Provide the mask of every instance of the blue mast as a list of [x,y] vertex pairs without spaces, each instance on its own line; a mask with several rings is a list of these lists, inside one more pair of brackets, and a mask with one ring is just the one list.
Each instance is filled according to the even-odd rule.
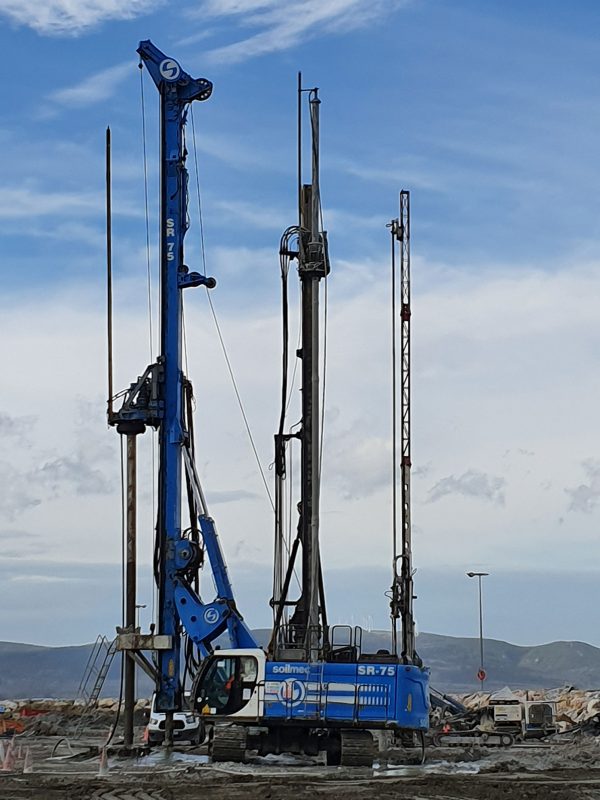
[[[161,135],[161,244],[160,251],[161,315],[161,346],[159,358],[123,393],[122,407],[113,411],[113,397],[109,398],[108,421],[122,435],[134,438],[149,426],[159,429],[158,509],[156,527],[155,572],[159,593],[157,631],[145,636],[134,629],[123,629],[119,635],[119,649],[136,652],[156,681],[156,709],[166,713],[165,744],[171,744],[172,714],[183,707],[181,671],[182,638],[186,633],[202,659],[212,652],[212,643],[223,633],[227,632],[231,645],[238,648],[259,647],[237,608],[225,561],[214,522],[210,516],[195,467],[191,423],[192,385],[182,372],[182,289],[204,285],[210,290],[217,284],[214,279],[189,270],[184,261],[184,239],[188,226],[186,152],[183,133],[189,104],[195,100],[207,100],[212,91],[212,85],[207,79],[194,79],[149,41],[142,41],[137,51],[148,70],[160,94]],[[206,603],[198,594],[197,579],[206,554],[217,590],[215,600]],[[184,468],[192,528],[182,532],[181,517]],[[139,654],[143,649],[156,651],[156,668]]]
[[158,632],[172,637],[172,648],[158,653],[159,682],[156,707],[162,711],[172,711],[181,707],[179,620],[175,603],[176,571],[176,545],[181,539],[182,450],[184,443],[182,351],[182,288],[204,284],[213,287],[215,282],[196,273],[190,273],[184,263],[184,238],[187,228],[187,191],[188,175],[185,165],[183,134],[188,105],[194,100],[207,100],[212,92],[212,85],[207,79],[192,79],[173,58],[169,58],[149,41],[142,41],[137,51],[145,64],[160,93],[161,142],[161,351],[159,362],[162,372],[159,382],[163,411],[159,437],[160,459],[157,532],[160,579]]

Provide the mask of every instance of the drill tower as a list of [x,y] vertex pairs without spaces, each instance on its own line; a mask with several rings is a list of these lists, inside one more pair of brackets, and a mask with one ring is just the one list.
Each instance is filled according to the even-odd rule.
[[[402,635],[400,655],[403,663],[420,663],[415,650],[415,629],[413,611],[414,592],[412,558],[411,503],[411,341],[410,336],[411,306],[410,275],[410,193],[404,189],[400,194],[400,216],[390,223],[392,254],[392,308],[393,452],[393,582],[391,592],[392,646],[394,654],[398,654],[398,622],[400,619]],[[401,506],[400,511],[401,545],[398,553],[397,528],[397,379],[396,370],[397,268],[396,250],[399,250],[400,342],[400,460]]]
[[[311,136],[311,184],[303,184],[301,180],[301,103],[303,91],[299,75],[298,98],[299,198],[299,225],[287,229],[282,238],[280,253],[284,291],[284,373],[280,427],[275,439],[276,455],[276,530],[274,596],[274,627],[269,651],[278,657],[318,660],[328,645],[328,630],[319,542],[319,513],[321,472],[319,306],[320,282],[330,271],[326,233],[322,230],[319,179],[319,116],[320,102],[317,89],[309,89],[309,101]],[[285,420],[287,404],[287,324],[287,273],[291,259],[297,259],[301,290],[301,347],[297,354],[301,361],[301,387],[302,397],[300,434],[285,433]],[[296,538],[292,545],[286,565],[283,540],[285,523],[283,502],[287,445],[293,438],[299,438],[301,449],[301,468],[299,514]],[[299,548],[301,552],[300,596],[296,601],[289,598],[290,585]],[[297,243],[297,250],[289,249],[292,239]],[[294,609],[290,618],[286,612],[288,608]]]

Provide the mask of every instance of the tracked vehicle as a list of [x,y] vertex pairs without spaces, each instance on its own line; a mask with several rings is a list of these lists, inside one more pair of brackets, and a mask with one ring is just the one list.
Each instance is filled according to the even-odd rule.
[[[304,96],[308,94],[311,150],[310,182],[302,183],[302,150],[299,135],[298,221],[283,233],[279,255],[284,298],[282,412],[275,440],[275,576],[272,603],[274,618],[272,637],[266,649],[261,648],[239,612],[214,522],[209,513],[195,465],[192,419],[192,386],[182,370],[182,297],[185,290],[200,286],[212,291],[215,280],[186,266],[183,243],[188,224],[186,150],[183,133],[189,105],[209,98],[213,85],[205,79],[194,79],[149,41],[141,42],[138,51],[161,96],[161,354],[125,392],[119,411],[109,403],[109,422],[130,440],[151,425],[159,431],[158,503],[155,570],[158,587],[157,630],[145,635],[134,629],[123,631],[118,644],[151,673],[156,681],[156,710],[165,714],[164,741],[169,746],[173,739],[173,714],[182,708],[185,676],[191,676],[192,704],[210,728],[210,746],[213,760],[243,760],[248,749],[261,753],[325,753],[329,764],[371,765],[383,731],[388,744],[421,745],[428,725],[429,674],[416,653],[413,614],[413,573],[410,535],[409,340],[410,309],[408,192],[401,193],[401,217],[391,223],[393,253],[399,246],[402,266],[401,297],[402,362],[401,545],[397,546],[395,505],[393,579],[390,595],[392,626],[391,649],[373,654],[363,651],[361,629],[328,625],[319,543],[319,514],[321,471],[320,287],[330,271],[327,236],[323,229],[319,185],[319,91],[298,86],[300,134]],[[297,263],[301,298],[301,345],[298,351],[301,377],[301,425],[288,428],[285,414],[289,403],[287,278],[292,262]],[[292,446],[299,446],[300,479],[296,536],[286,541],[287,466]],[[211,602],[201,596],[197,580],[201,569],[211,570],[217,594]],[[181,505],[185,489],[190,519],[188,528],[183,529]],[[216,642],[225,634],[230,647],[216,650]],[[142,655],[145,649],[155,653],[153,662]],[[293,597],[294,575],[300,588]]]

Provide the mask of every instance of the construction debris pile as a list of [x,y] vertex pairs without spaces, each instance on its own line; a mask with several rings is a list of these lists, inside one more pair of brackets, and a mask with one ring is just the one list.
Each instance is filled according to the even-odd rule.
[[[98,701],[96,707],[90,710],[83,700],[27,699],[0,701],[0,737],[10,737],[26,732],[43,736],[62,735],[71,735],[77,727],[88,730],[102,728],[109,729],[112,725],[119,706],[118,699],[106,698]],[[147,720],[150,704],[148,700],[142,699],[135,704],[136,724],[144,725]]]
[[[583,690],[568,686],[549,690],[510,690],[512,695],[520,702],[535,701],[544,701],[555,702],[557,708],[556,721],[559,732],[566,731],[575,728],[596,728],[600,734],[600,690]],[[470,710],[482,709],[489,706],[494,694],[483,692],[478,692],[470,694],[455,696],[459,701]]]
[[[10,736],[26,729],[45,734],[49,733],[48,726],[55,727],[56,723],[79,720],[86,708],[83,700],[29,699],[0,701],[0,736]],[[521,703],[535,701],[548,701],[556,703],[557,712],[556,719],[557,727],[560,732],[580,728],[600,733],[600,690],[582,690],[567,686],[550,690],[510,690],[513,697]],[[119,701],[114,698],[103,698],[98,701],[93,713],[86,722],[86,727],[109,726],[118,709]],[[494,693],[478,692],[454,697],[469,710],[480,710],[489,706],[494,697]],[[150,699],[139,699],[135,706],[137,724],[144,724],[148,717],[150,706]]]

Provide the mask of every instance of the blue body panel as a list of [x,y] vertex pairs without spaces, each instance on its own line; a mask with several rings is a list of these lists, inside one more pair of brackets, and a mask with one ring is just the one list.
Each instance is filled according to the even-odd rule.
[[383,727],[395,727],[423,731],[429,728],[429,670],[411,665],[379,663],[331,663],[267,662],[265,667],[264,722],[283,720],[301,722],[320,722],[332,724]]

